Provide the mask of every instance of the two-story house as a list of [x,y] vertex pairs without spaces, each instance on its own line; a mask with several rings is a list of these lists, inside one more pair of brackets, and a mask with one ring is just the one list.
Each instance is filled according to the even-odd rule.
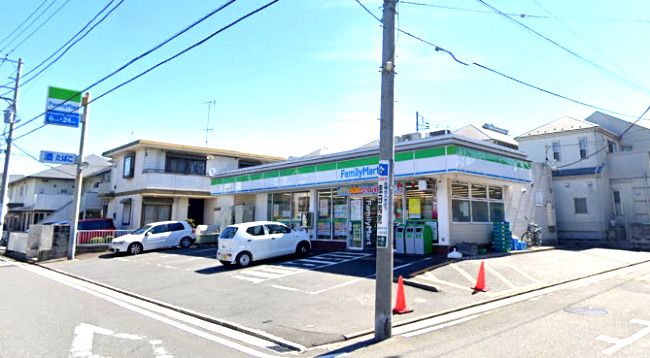
[[210,176],[230,170],[254,166],[284,159],[276,157],[204,147],[182,145],[146,140],[137,140],[104,152],[104,156],[111,158],[113,165],[110,182],[99,184],[99,196],[104,202],[107,208],[108,216],[113,218],[117,227],[131,229],[154,221],[191,219],[195,224],[214,224],[218,222],[221,208],[217,206],[216,198],[210,195]]
[[650,193],[648,183],[650,172],[650,130],[641,122],[636,124],[599,112],[595,112],[584,120],[567,117],[563,117],[523,134],[517,138],[520,149],[536,162],[546,163],[553,168],[553,188],[556,205],[556,214],[560,239],[590,239],[601,240],[614,237],[625,237],[629,233],[630,225],[638,223],[648,223],[650,219]]
[[[33,224],[47,222],[70,221],[72,217],[76,167],[75,165],[60,165],[37,173],[18,178],[10,182],[8,186],[8,193],[9,197],[8,210],[5,220],[10,230],[25,231]],[[104,174],[110,167],[110,163],[105,159],[95,155],[90,155],[84,159],[89,164],[83,171],[82,195],[79,215],[83,218],[98,217],[103,216],[101,203],[97,198],[97,182],[101,181]]]

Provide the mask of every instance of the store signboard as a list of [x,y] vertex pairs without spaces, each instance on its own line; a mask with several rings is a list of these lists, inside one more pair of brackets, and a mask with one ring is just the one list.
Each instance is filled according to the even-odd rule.
[[46,102],[46,111],[44,124],[74,127],[78,127],[80,120],[81,96],[81,92],[50,86],[48,89],[48,94]]
[[377,210],[377,247],[388,247],[388,241],[389,225],[388,221],[391,214],[389,210],[389,200],[393,200],[388,196],[389,186],[389,160],[380,160],[378,167],[378,190],[377,197],[378,201]]

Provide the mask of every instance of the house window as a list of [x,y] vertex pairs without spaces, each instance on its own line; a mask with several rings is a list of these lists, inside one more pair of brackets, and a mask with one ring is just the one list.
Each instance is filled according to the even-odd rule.
[[202,157],[171,153],[167,153],[165,161],[165,172],[169,173],[195,175],[206,175],[206,157],[200,156]]
[[134,175],[135,158],[135,154],[131,154],[124,157],[123,168],[123,177],[126,178],[132,178]]
[[161,198],[143,198],[142,217],[142,223],[146,224],[154,222],[165,221],[171,220],[171,214],[173,199]]
[[128,200],[123,200],[122,203],[122,225],[130,225],[131,213],[131,201],[130,199]]
[[453,222],[475,222],[479,223],[494,222],[500,222],[505,220],[505,215],[503,199],[503,188],[498,186],[494,186],[482,184],[452,183],[452,218]]
[[560,148],[560,142],[553,142],[552,145],[553,155],[553,159],[556,161],[561,161]]
[[621,195],[620,191],[613,191],[614,212],[615,217],[616,216],[622,216],[623,214],[623,209],[621,201]]
[[575,214],[588,214],[587,205],[587,199],[585,198],[574,198],[574,206]]
[[631,151],[633,150],[633,146],[631,145],[622,145],[621,147],[621,151]]
[[608,140],[607,143],[608,152],[611,153],[613,153],[617,152],[617,144],[614,142],[610,140]]
[[581,137],[579,140],[579,150],[580,158],[582,159],[586,159],[587,157],[587,137]]

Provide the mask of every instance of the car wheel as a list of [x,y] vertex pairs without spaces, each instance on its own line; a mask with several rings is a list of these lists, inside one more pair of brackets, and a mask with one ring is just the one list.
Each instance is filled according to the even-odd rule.
[[308,256],[310,252],[310,248],[309,244],[305,242],[301,242],[298,246],[296,252],[297,255],[303,257]]
[[142,253],[143,249],[142,245],[139,243],[133,243],[128,246],[127,252],[132,255],[137,255],[141,253]]
[[179,244],[180,247],[184,249],[191,247],[192,241],[189,237],[185,237],[183,238],[182,238]]
[[243,252],[238,255],[236,260],[238,265],[243,268],[249,266],[252,260],[251,256],[250,254],[246,252]]
[[232,262],[231,261],[219,260],[222,265],[227,266],[232,264]]

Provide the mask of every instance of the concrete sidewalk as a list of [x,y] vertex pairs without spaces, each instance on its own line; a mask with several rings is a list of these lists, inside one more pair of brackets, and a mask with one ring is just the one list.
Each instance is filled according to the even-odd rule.
[[[304,259],[288,259],[266,262],[244,269],[239,269],[220,266],[210,251],[205,249],[196,251],[165,251],[136,256],[119,256],[46,263],[42,265],[199,313],[205,316],[234,323],[253,330],[259,330],[306,347],[311,347],[344,340],[369,333],[374,325],[374,257],[360,255],[347,260],[345,256],[355,254],[343,252],[317,255]],[[582,250],[556,250],[482,259],[485,263],[487,284],[491,291],[473,295],[470,287],[474,285],[481,260],[468,260],[440,265],[430,270],[421,270],[436,263],[436,259],[396,258],[396,267],[404,266],[395,273],[406,275],[413,272],[421,272],[408,280],[420,285],[437,287],[437,292],[406,286],[407,305],[414,309],[413,313],[394,317],[394,324],[399,325],[562,282],[650,260],[650,253],[601,249]]]

